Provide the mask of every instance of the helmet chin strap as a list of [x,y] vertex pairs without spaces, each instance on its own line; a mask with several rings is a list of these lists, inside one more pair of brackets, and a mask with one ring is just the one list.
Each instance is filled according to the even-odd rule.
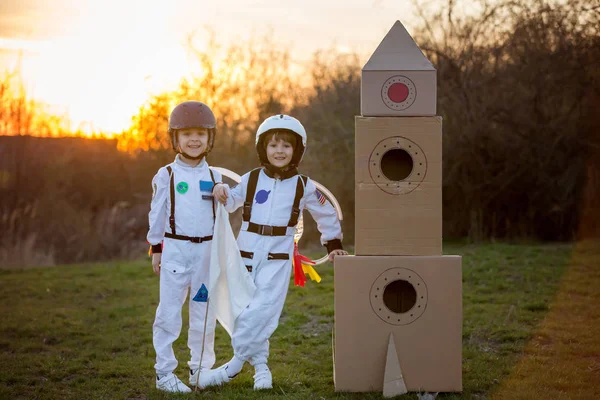
[[273,164],[268,163],[264,163],[263,166],[272,174],[276,174],[282,178],[284,179],[297,175],[298,171],[297,172],[297,167],[294,165],[289,164],[286,166],[282,168],[271,165]]

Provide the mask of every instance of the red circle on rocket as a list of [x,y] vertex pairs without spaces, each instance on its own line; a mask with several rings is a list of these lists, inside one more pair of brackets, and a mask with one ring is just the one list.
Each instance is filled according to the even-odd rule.
[[387,93],[390,100],[391,100],[395,103],[400,103],[406,100],[409,94],[409,88],[405,85],[401,83],[393,83],[389,88]]

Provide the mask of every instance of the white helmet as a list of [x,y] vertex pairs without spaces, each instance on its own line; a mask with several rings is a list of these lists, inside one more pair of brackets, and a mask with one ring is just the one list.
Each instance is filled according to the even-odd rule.
[[269,164],[266,155],[265,148],[261,141],[265,136],[264,134],[270,131],[278,130],[291,132],[296,134],[301,139],[294,150],[294,154],[290,163],[290,167],[297,167],[302,159],[307,143],[307,135],[304,127],[296,118],[282,114],[277,114],[279,115],[271,116],[263,121],[257,130],[255,143],[259,158],[262,164],[265,165]]

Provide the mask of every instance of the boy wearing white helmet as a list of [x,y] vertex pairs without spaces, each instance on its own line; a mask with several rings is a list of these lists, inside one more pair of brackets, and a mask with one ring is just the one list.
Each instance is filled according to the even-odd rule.
[[209,370],[215,363],[214,344],[215,316],[207,308],[210,248],[214,226],[214,201],[212,192],[215,182],[221,181],[221,175],[209,168],[205,158],[212,149],[216,130],[216,121],[211,109],[202,102],[188,101],[175,106],[169,118],[169,133],[174,151],[178,153],[173,162],[159,169],[152,182],[153,194],[149,216],[149,230],[147,238],[152,247],[152,264],[154,273],[160,276],[159,302],[153,327],[153,342],[156,353],[156,388],[168,392],[192,392],[173,372],[178,364],[171,345],[180,335],[182,324],[182,308],[189,290],[189,320],[188,343],[191,354],[189,365],[192,382],[200,369]]
[[238,243],[242,257],[256,285],[255,295],[249,305],[238,317],[232,334],[233,358],[221,367],[201,374],[199,387],[224,384],[240,372],[245,362],[249,361],[255,367],[254,390],[272,388],[272,376],[267,364],[269,352],[269,339],[277,327],[287,293],[292,267],[295,227],[303,209],[307,209],[317,222],[322,244],[326,246],[331,262],[336,255],[348,254],[341,248],[342,231],[335,209],[328,201],[324,201],[322,196],[308,177],[298,174],[297,168],[302,159],[306,147],[307,137],[305,129],[297,119],[283,114],[267,118],[259,127],[256,136],[256,148],[262,167],[245,174],[240,184],[231,189],[225,184],[217,184],[213,192],[216,199],[225,205],[226,211],[233,212],[243,205],[243,222],[238,238]]

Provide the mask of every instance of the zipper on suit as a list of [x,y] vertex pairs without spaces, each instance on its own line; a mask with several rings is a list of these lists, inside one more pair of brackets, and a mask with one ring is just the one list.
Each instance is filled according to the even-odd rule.
[[278,179],[274,178],[274,182],[272,188],[272,194],[270,203],[269,208],[269,212],[266,225],[272,225],[271,218],[272,213],[273,205],[275,201],[275,197],[277,182]]
[[[201,199],[201,194],[199,190],[199,182],[197,185],[198,180],[196,172],[197,168],[193,167],[192,170],[192,182],[189,184],[194,187],[193,195],[196,199],[199,203]],[[200,223],[198,214],[202,213],[194,213],[194,227],[196,228],[196,232],[194,229],[191,230],[195,236],[201,236],[200,227],[199,223]],[[197,208],[200,209],[200,203]]]

